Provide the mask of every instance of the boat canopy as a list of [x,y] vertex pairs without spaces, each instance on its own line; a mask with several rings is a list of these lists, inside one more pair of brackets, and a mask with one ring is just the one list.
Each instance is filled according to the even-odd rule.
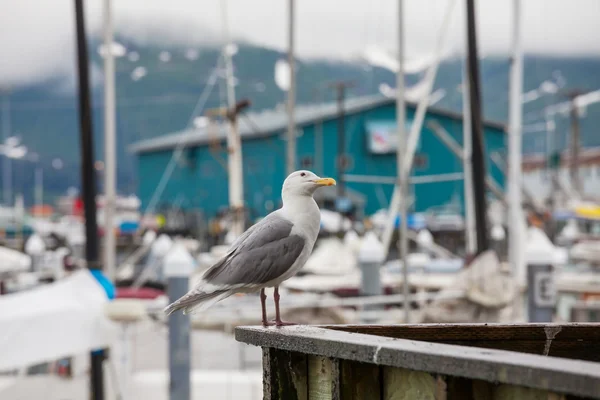
[[0,336],[0,372],[24,367],[59,359],[65,357],[107,347],[115,339],[116,326],[104,313],[105,304],[109,301],[105,290],[94,276],[87,270],[80,270],[57,282],[26,291],[0,296],[0,325],[2,329]]

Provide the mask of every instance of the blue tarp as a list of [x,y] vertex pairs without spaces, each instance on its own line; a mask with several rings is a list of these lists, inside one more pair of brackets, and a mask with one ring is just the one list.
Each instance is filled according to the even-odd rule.
[[[111,300],[116,297],[116,290],[115,285],[103,274],[102,270],[98,270],[94,269],[89,271],[94,277],[98,281],[105,291],[107,295],[107,297]],[[103,349],[93,351],[94,354],[103,354]]]
[[[408,214],[406,220],[408,225],[408,229],[416,230],[423,229],[427,228],[427,222],[422,214]],[[400,216],[398,215],[394,224],[395,227],[398,228],[400,227]]]
[[[425,229],[427,226],[425,217],[421,214],[407,214],[407,222],[408,228],[412,230],[416,230]],[[395,223],[395,228],[398,228],[400,225],[400,220],[401,222],[400,216],[397,216]]]
[[116,295],[116,290],[114,284],[103,274],[102,270],[90,270],[90,272],[96,279],[104,289],[109,299],[114,299]]
[[120,224],[119,229],[121,234],[133,234],[137,231],[139,227],[139,223],[134,221],[125,221]]

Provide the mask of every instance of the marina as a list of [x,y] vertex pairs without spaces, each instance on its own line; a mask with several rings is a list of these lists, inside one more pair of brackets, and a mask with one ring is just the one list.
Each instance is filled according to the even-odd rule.
[[[47,96],[34,85],[0,83],[1,108],[0,301],[0,398],[65,400],[320,399],[600,399],[600,334],[600,189],[595,136],[600,83],[584,74],[597,59],[587,57],[580,67],[567,55],[552,56],[552,73],[529,64],[541,57],[530,49],[531,28],[553,23],[548,19],[532,22],[530,5],[514,0],[505,5],[507,51],[489,57],[489,5],[473,0],[440,0],[428,10],[428,57],[418,57],[415,25],[420,15],[408,0],[387,4],[385,41],[393,51],[361,46],[361,57],[314,59],[306,56],[302,40],[314,35],[301,21],[309,7],[290,0],[273,11],[282,19],[282,48],[240,38],[242,3],[218,0],[209,18],[216,32],[209,43],[171,38],[174,6],[159,6],[161,34],[142,39],[123,27],[127,10],[113,1],[72,0],[70,38],[75,69],[68,73],[71,105]],[[51,136],[39,140],[30,119],[54,132],[53,117],[66,121],[56,147]],[[375,28],[363,9],[365,34]],[[567,59],[574,65],[562,72],[556,66]],[[566,8],[557,2],[547,10]]]

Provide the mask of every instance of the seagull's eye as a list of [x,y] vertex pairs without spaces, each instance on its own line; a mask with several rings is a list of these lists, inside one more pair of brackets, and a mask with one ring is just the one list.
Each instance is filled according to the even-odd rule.
[[303,172],[299,175],[301,175],[301,177],[305,177],[306,175],[307,174]]

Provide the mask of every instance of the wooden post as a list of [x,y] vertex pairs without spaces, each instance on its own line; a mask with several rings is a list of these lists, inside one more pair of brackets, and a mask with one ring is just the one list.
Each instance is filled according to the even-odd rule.
[[410,400],[414,399],[431,400],[436,400],[437,380],[430,374],[425,372],[413,371],[407,369],[399,368],[383,367],[383,400]]
[[378,366],[374,364],[362,363],[345,360],[339,360],[340,370],[340,399],[345,400],[377,399],[381,399],[381,379],[382,369]]
[[[333,395],[333,365],[332,360],[326,357],[314,356],[308,355],[308,400],[334,400]],[[283,396],[282,400],[288,398]]]
[[263,398],[266,400],[281,400],[285,399],[296,400],[308,400],[308,388],[307,375],[308,371],[306,355],[300,353],[277,350],[272,348],[263,348]]

